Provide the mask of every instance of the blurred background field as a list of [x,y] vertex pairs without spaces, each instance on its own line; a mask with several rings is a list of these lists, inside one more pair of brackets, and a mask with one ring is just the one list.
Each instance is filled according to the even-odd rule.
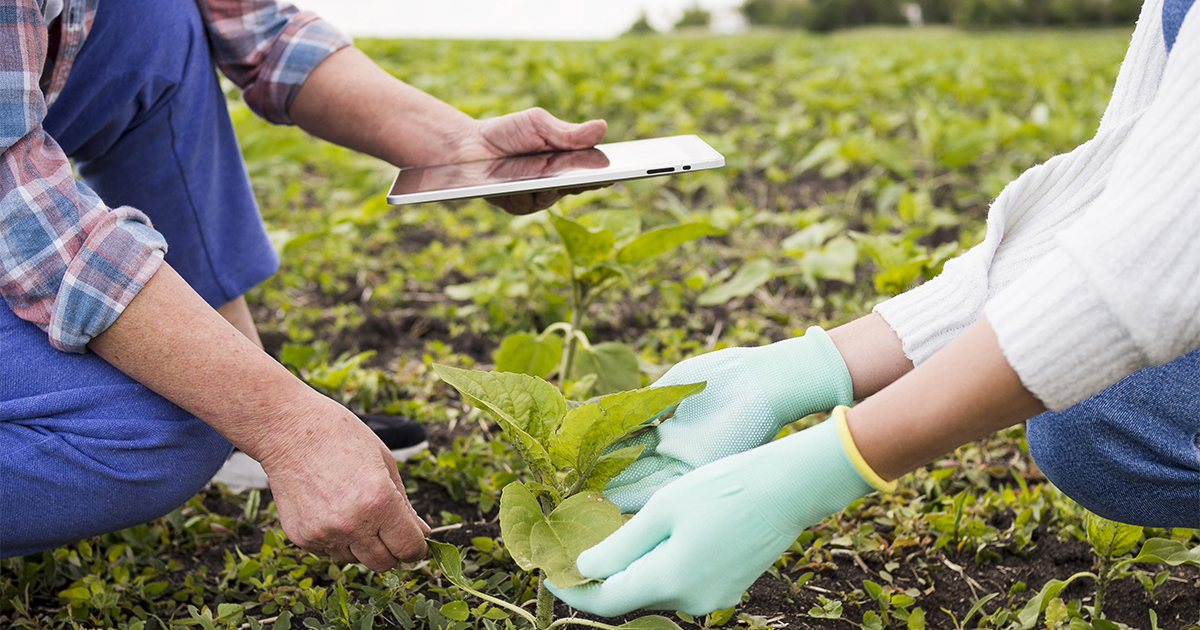
[[[822,36],[781,28],[718,37],[699,27],[681,36],[646,36],[576,42],[360,39],[357,44],[393,74],[481,118],[539,105],[566,119],[606,118],[611,141],[696,132],[728,157],[724,170],[630,183],[564,200],[557,211],[634,210],[646,226],[705,221],[725,230],[660,256],[642,281],[619,284],[586,314],[589,339],[627,343],[637,351],[644,384],[686,356],[727,346],[766,343],[866,314],[876,302],[937,274],[945,261],[980,240],[989,201],[1022,170],[1089,139],[1099,123],[1131,31],[1111,1],[1113,28],[1100,30],[963,31],[950,27],[868,27]],[[363,411],[405,414],[427,424],[433,448],[402,466],[415,507],[448,540],[466,548],[467,574],[517,602],[530,600],[535,584],[507,557],[495,523],[495,501],[520,461],[478,410],[467,408],[429,370],[433,361],[486,369],[505,334],[539,331],[566,316],[569,304],[546,253],[558,245],[544,213],[515,219],[481,201],[389,208],[382,199],[394,168],[253,118],[231,92],[233,114],[259,203],[284,264],[280,272],[249,296],[267,347],[323,391]],[[897,495],[860,501],[805,534],[727,617],[678,621],[686,627],[817,628],[1031,628],[1018,613],[1048,580],[1092,567],[1080,509],[1045,481],[1027,455],[1022,430],[1014,429],[948,456],[904,480]],[[470,602],[424,563],[382,575],[303,553],[285,543],[269,493],[234,494],[213,486],[165,519],[42,554],[0,562],[0,626],[16,628],[506,628],[505,615]],[[1120,581],[1109,594],[1110,619],[1133,627],[1183,628],[1200,620],[1195,569],[1179,568]],[[1090,588],[1081,581],[1061,593],[1047,626],[1075,628]],[[1196,545],[1198,531],[1146,531]],[[993,0],[959,0],[961,6],[989,5]]]

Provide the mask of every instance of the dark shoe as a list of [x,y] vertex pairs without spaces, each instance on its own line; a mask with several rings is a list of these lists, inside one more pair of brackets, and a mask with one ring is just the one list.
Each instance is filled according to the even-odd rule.
[[405,417],[376,414],[362,414],[355,412],[357,416],[382,440],[398,461],[402,461],[414,454],[428,447],[427,434],[423,426],[414,420]]

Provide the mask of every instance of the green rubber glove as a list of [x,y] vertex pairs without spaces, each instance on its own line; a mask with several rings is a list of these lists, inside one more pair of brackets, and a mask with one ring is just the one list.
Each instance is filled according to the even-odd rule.
[[641,511],[608,538],[580,555],[576,562],[583,576],[606,581],[563,590],[550,586],[555,595],[574,608],[604,616],[618,616],[637,609],[675,610],[700,615],[737,605],[742,593],[810,526],[874,490],[893,491],[896,484],[881,480],[862,460],[845,425],[844,407],[836,408],[833,419],[806,430],[694,470],[656,493]]
[[762,347],[725,349],[684,360],[671,368],[654,386],[707,382],[706,390],[681,402],[673,416],[655,428],[615,445],[613,449],[640,444],[645,446],[640,458],[607,486],[604,494],[625,512],[639,511],[657,490],[693,470],[719,459],[763,445],[775,437],[783,426],[811,414],[850,404],[853,398],[851,378],[842,357],[824,330],[811,326],[805,335]]

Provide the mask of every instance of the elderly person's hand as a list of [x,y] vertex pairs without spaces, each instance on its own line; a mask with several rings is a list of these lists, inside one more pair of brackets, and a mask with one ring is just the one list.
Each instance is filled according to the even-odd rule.
[[299,400],[286,414],[291,417],[293,430],[276,435],[260,454],[284,530],[292,542],[311,552],[330,556],[341,562],[361,562],[374,571],[383,572],[395,567],[398,561],[417,561],[426,553],[425,536],[430,529],[409,504],[394,458],[383,443],[367,426],[341,405],[314,392],[304,400]]
[[[595,146],[604,136],[607,130],[607,123],[600,119],[578,124],[564,122],[543,109],[536,107],[496,118],[471,121],[461,136],[454,161],[471,161],[525,154],[585,149]],[[597,188],[593,187],[523,193],[489,199],[494,204],[513,214],[527,214],[547,208],[566,195]]]

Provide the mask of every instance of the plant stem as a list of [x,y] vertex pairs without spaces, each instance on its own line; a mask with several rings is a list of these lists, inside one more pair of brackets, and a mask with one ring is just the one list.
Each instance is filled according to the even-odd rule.
[[1106,588],[1111,576],[1111,566],[1112,562],[1110,558],[1102,557],[1099,569],[1096,578],[1096,591],[1092,618],[1095,620],[1103,618],[1102,611],[1105,592]]
[[549,628],[555,628],[569,624],[599,628],[606,630],[617,630],[615,626],[599,622],[571,617],[572,618],[564,618],[557,620],[550,625]]
[[538,591],[536,609],[536,627],[540,630],[545,630],[552,626],[553,618],[554,596],[545,585],[545,576],[544,571],[539,571],[538,584]]
[[459,588],[495,605],[509,610],[528,620],[532,624],[536,624],[535,617],[525,610],[506,601],[490,596],[471,588],[465,587],[458,583]]
[[572,274],[572,283],[571,296],[572,312],[569,327],[566,333],[566,345],[559,371],[558,386],[561,391],[565,392],[565,386],[568,376],[573,370],[576,352],[577,342],[576,333],[580,327],[585,306],[582,302],[581,290],[579,284]]

